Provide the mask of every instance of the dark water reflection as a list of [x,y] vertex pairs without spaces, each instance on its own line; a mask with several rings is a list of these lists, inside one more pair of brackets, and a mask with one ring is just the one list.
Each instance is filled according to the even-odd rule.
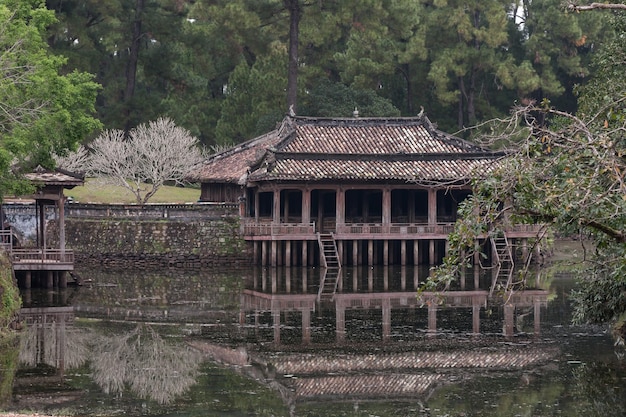
[[13,386],[1,409],[53,412],[69,415],[258,416],[561,416],[626,416],[626,363],[604,328],[571,326],[567,296],[574,285],[570,276],[541,272],[530,278],[528,289],[504,296],[492,290],[490,275],[469,273],[449,293],[416,296],[416,289],[429,273],[425,268],[344,269],[338,290],[332,303],[317,303],[319,269],[247,269],[215,272],[115,270],[79,270],[86,285],[61,291],[24,291],[22,317],[26,325],[18,343],[0,347],[2,386]]

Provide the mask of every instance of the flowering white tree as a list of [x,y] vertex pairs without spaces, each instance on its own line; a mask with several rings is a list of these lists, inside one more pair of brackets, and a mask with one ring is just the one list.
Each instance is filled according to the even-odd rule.
[[106,130],[89,145],[90,151],[85,170],[89,176],[99,177],[107,183],[124,187],[133,193],[138,204],[145,204],[160,188],[167,181],[182,182],[187,174],[203,160],[202,155],[197,138],[193,137],[186,129],[179,127],[169,118],[160,118],[155,121],[140,125],[130,131],[127,136],[122,130]]

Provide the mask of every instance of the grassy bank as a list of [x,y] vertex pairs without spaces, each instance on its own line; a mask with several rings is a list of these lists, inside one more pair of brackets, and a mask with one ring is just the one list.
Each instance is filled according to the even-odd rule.
[[[134,195],[129,191],[121,187],[105,185],[94,179],[87,179],[84,186],[79,186],[69,190],[65,190],[65,195],[74,199],[75,201],[83,203],[98,203],[111,204],[115,203],[130,204],[137,202]],[[163,186],[149,201],[149,203],[186,203],[199,201],[200,193],[199,187],[187,187]]]

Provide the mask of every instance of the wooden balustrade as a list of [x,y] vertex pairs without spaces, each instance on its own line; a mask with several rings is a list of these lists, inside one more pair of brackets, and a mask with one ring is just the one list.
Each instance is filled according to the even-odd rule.
[[36,263],[52,263],[73,264],[74,260],[74,252],[71,250],[66,250],[62,251],[58,249],[14,249],[11,252],[11,257],[13,264],[25,263],[29,264]]
[[12,230],[0,230],[0,249],[3,249],[7,251],[10,251],[13,245],[12,241],[13,235],[11,231]]
[[[422,237],[447,235],[453,232],[455,223],[439,223],[435,224],[417,223],[354,223],[336,224],[332,221],[324,221],[323,226],[325,231],[332,231],[335,235],[344,237],[349,236],[356,238],[360,236],[397,236],[401,238],[405,236],[418,236]],[[244,221],[242,227],[244,236],[270,236],[293,235],[309,235],[314,236],[317,231],[315,223],[273,223],[270,219],[257,221]],[[534,237],[546,226],[538,224],[520,224],[511,226],[506,230],[507,235],[511,234],[515,237]]]
[[315,223],[275,223],[262,221],[260,222],[244,222],[242,225],[244,236],[265,236],[288,235],[315,235]]

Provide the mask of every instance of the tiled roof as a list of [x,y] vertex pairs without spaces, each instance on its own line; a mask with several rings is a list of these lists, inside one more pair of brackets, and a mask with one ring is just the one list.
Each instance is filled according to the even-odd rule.
[[210,182],[236,182],[242,184],[246,181],[316,181],[335,180],[358,181],[407,181],[419,183],[431,183],[467,180],[476,172],[486,174],[500,156],[470,143],[437,130],[426,117],[410,118],[361,118],[339,119],[287,117],[279,129],[216,156],[209,160],[192,178],[197,181]]
[[229,149],[211,156],[205,162],[202,167],[187,177],[190,181],[213,182],[240,183],[244,181],[249,167],[264,156],[267,149],[277,144],[281,138],[279,130],[275,130]]
[[295,134],[279,146],[279,151],[288,153],[327,154],[371,155],[414,154],[449,154],[479,152],[484,152],[484,150],[469,143],[437,131],[426,118],[399,118],[389,119],[373,118],[329,119],[297,118]]
[[250,181],[271,180],[318,181],[327,179],[348,180],[397,180],[420,183],[450,181],[468,179],[476,172],[485,174],[493,168],[494,159],[449,159],[427,160],[354,160],[286,159],[277,159],[273,165],[266,166],[256,170],[248,177]]
[[84,184],[84,176],[81,174],[74,173],[60,169],[54,170],[55,171],[48,170],[40,166],[38,166],[33,172],[25,174],[25,178],[37,185],[42,185],[61,186],[71,188],[75,186]]

